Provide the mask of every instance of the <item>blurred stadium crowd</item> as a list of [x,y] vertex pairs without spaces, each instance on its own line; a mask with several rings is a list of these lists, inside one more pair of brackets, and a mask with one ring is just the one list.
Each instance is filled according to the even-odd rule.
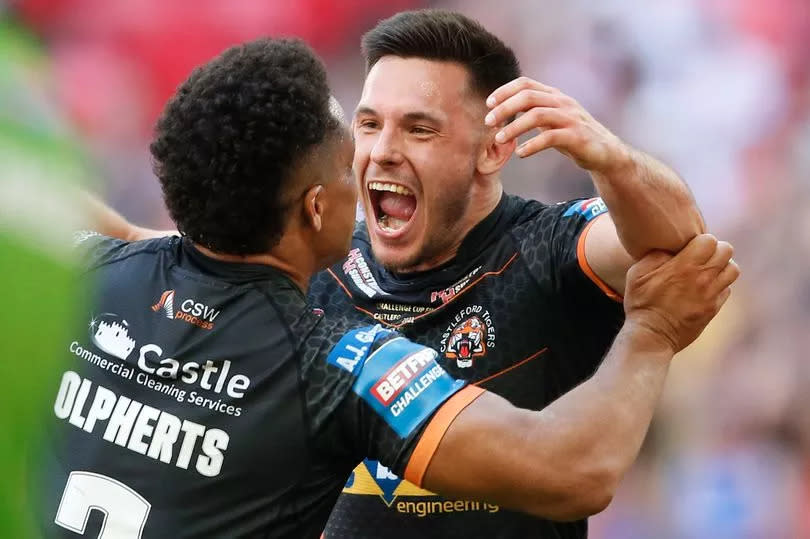
[[[590,521],[595,539],[674,538],[810,538],[810,292],[810,3],[806,0],[602,0],[517,0],[495,4],[491,1],[343,0],[242,0],[230,2],[215,0],[21,0],[0,8],[0,146],[2,176],[42,180],[57,174],[89,180],[117,210],[140,225],[170,227],[150,165],[147,147],[153,124],[166,98],[193,67],[234,43],[263,35],[298,35],[311,43],[327,62],[332,86],[347,111],[355,108],[364,72],[358,52],[360,34],[379,19],[400,10],[427,6],[457,9],[479,20],[515,48],[525,73],[575,96],[594,116],[627,141],[673,165],[691,186],[713,232],[734,244],[743,275],[728,306],[697,343],[675,360],[664,399],[641,457],[609,510]],[[589,178],[559,154],[548,153],[522,161],[514,158],[505,175],[507,190],[544,201],[556,201],[592,193]]]

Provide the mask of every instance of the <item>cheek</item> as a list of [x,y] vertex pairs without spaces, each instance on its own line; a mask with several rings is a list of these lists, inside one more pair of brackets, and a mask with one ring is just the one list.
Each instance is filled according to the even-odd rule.
[[368,145],[358,141],[355,147],[353,158],[353,168],[359,180],[362,176],[369,160],[370,148]]
[[357,203],[357,187],[353,178],[349,178],[345,182],[343,186],[342,186],[345,190],[342,197],[343,203],[340,211],[352,216],[350,220],[353,222]]
[[348,199],[349,205],[351,208],[355,208],[357,204],[358,198],[358,189],[355,176],[353,174],[347,183],[350,193]]
[[[441,212],[441,206],[446,205],[449,198],[460,197],[465,191],[469,189],[472,182],[474,168],[469,165],[469,154],[434,152],[432,158],[418,163],[414,163],[414,167],[421,180],[425,200],[427,204],[429,213]],[[436,154],[442,158],[435,158]]]

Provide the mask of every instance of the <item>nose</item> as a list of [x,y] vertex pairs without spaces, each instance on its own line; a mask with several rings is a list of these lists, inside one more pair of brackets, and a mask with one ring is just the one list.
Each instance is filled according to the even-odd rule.
[[398,165],[402,160],[402,155],[400,147],[400,142],[395,129],[388,127],[384,127],[379,133],[375,141],[369,158],[376,164],[382,167],[388,167]]

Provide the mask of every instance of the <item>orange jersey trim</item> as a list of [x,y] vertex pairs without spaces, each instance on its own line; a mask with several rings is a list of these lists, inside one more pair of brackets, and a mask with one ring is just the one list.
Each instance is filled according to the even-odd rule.
[[454,395],[442,405],[430,421],[413,451],[404,473],[404,478],[413,484],[420,487],[429,464],[447,430],[461,411],[486,391],[478,387],[468,385]]
[[341,280],[339,279],[331,269],[332,268],[327,268],[327,272],[331,275],[344,291],[348,296],[348,297],[353,299],[353,297],[351,293]]
[[536,352],[528,357],[504,369],[486,377],[475,382],[472,384],[477,386],[502,375],[534,359],[544,353],[549,349],[545,347],[540,350]]
[[623,297],[617,293],[594,272],[587,260],[585,252],[585,243],[586,237],[591,228],[598,218],[588,223],[581,233],[578,240],[576,254],[579,265],[584,274],[593,282],[610,298],[620,303],[623,302]]

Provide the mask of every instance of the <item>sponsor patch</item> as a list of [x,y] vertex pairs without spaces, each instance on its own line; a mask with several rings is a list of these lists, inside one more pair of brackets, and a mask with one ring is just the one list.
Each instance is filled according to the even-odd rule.
[[452,378],[436,361],[437,353],[430,348],[411,342],[404,338],[396,338],[386,342],[369,356],[354,385],[354,391],[364,399],[377,413],[381,415],[400,437],[406,437],[448,398],[463,386],[465,382]]
[[482,266],[478,266],[453,285],[445,289],[432,291],[430,297],[430,302],[433,303],[439,301],[443,304],[447,303],[470,283],[472,278],[481,270]]
[[589,221],[601,214],[606,213],[608,210],[606,206],[600,197],[596,197],[585,200],[579,201],[570,206],[563,215],[565,217],[570,217],[574,215],[582,216],[587,221]]
[[182,299],[176,298],[176,293],[174,289],[164,290],[157,302],[150,307],[153,312],[158,313],[170,320],[180,320],[206,330],[213,329],[215,320],[221,311],[201,302],[191,298]]
[[342,266],[345,275],[352,279],[357,288],[370,298],[377,296],[385,296],[389,294],[381,289],[359,248],[354,248],[348,253],[347,257]]
[[368,354],[371,346],[377,336],[393,333],[389,330],[384,329],[378,324],[374,326],[366,326],[354,329],[346,333],[332,349],[327,358],[327,362],[355,374],[362,367],[362,363]]

